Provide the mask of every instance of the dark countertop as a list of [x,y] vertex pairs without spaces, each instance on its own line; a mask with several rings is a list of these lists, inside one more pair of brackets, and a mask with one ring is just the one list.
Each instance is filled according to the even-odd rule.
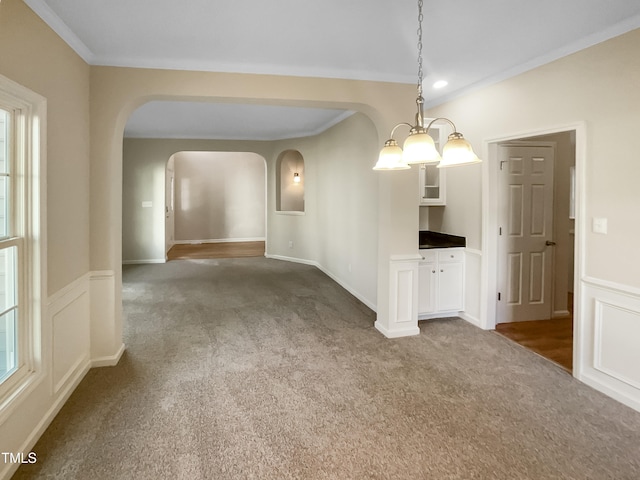
[[447,234],[439,232],[435,232],[426,230],[421,230],[419,233],[419,249],[445,248],[464,247],[466,246],[466,238],[464,237]]

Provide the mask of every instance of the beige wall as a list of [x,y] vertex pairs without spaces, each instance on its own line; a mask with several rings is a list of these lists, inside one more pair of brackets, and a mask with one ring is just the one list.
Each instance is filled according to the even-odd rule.
[[17,0],[7,0],[0,3],[0,73],[47,98],[48,121],[47,150],[47,204],[49,225],[55,227],[48,230],[48,292],[53,293],[89,271],[89,66],[79,57],[22,2]]
[[[414,116],[415,86],[361,81],[256,75],[102,67],[92,67],[91,72],[91,219],[91,268],[97,270],[113,270],[115,275],[114,337],[103,341],[116,351],[120,345],[118,337],[122,324],[121,313],[117,308],[121,303],[120,297],[122,246],[121,227],[122,205],[122,136],[127,119],[134,110],[147,101],[185,99],[200,101],[217,101],[339,108],[358,111],[368,116],[374,125],[377,137],[376,150],[380,146],[395,123]],[[377,299],[378,317],[389,315],[389,259],[391,254],[415,254],[418,216],[415,188],[418,173],[414,170],[376,176],[379,188],[377,198],[378,218],[378,244],[377,267],[378,295]],[[309,199],[309,183],[307,182],[305,204]],[[376,154],[370,164],[375,164]]]
[[[496,249],[495,196],[496,142],[573,129],[576,133],[576,162],[578,205],[575,223],[576,235],[576,259],[573,374],[579,379],[640,411],[640,381],[637,340],[640,336],[640,259],[636,252],[640,229],[638,219],[640,164],[634,139],[640,124],[640,54],[640,29],[620,36],[503,82],[470,94],[431,110],[429,116],[447,116],[455,120],[459,128],[476,147],[483,146],[482,155],[485,161],[482,165],[448,170],[447,203],[442,220],[443,229],[467,236],[469,247],[482,249],[482,272],[467,280],[467,285],[479,285],[477,301],[481,306],[479,324],[490,329],[495,321]],[[593,232],[593,219],[607,219],[608,230],[605,234]]]
[[[90,68],[20,0],[3,0],[0,4],[0,74],[45,97],[47,102],[46,137],[46,198],[48,227],[46,231],[47,247],[45,284],[50,297],[41,300],[45,307],[40,332],[40,345],[36,355],[41,361],[38,379],[13,407],[7,418],[0,411],[0,452],[28,452],[42,430],[88,367],[90,346],[89,333],[88,295],[85,288],[79,287],[77,296],[70,299],[64,295],[72,285],[86,285],[89,268],[89,86]],[[6,475],[11,466],[0,461],[0,479]]]
[[[378,194],[380,174],[371,170],[379,150],[375,126],[369,118],[362,114],[355,114],[318,136],[276,142],[277,150],[295,149],[303,156],[305,164],[305,211],[303,216],[275,213],[273,206],[269,210],[268,227],[268,254],[302,259],[318,263],[323,269],[371,307],[379,305],[377,294],[378,256]],[[413,187],[409,214],[415,216],[409,234],[414,240],[413,250],[417,250],[417,177],[407,176]],[[274,185],[275,167],[270,173],[270,183]],[[392,178],[398,172],[389,172],[387,178]]]
[[240,152],[180,152],[175,155],[175,242],[188,241],[250,239],[261,239],[265,237],[265,220],[266,166],[264,158],[254,153]]
[[[181,152],[251,152],[263,158],[271,158],[273,146],[270,142],[264,142],[173,139],[130,139],[124,139],[123,148],[122,204],[122,258],[123,262],[163,261],[165,257],[164,223],[165,219],[164,207],[165,197],[165,170],[168,160],[175,154]],[[141,208],[142,201],[152,201],[152,208]]]
[[[430,110],[428,116],[446,116],[454,119],[459,129],[473,144],[486,157],[487,143],[493,139],[526,134],[577,122],[586,122],[587,135],[585,177],[586,206],[585,219],[590,222],[593,217],[608,217],[609,233],[605,235],[591,233],[590,226],[586,229],[585,274],[591,276],[639,288],[640,278],[636,273],[640,268],[640,257],[634,254],[640,230],[639,224],[629,220],[637,217],[637,207],[640,201],[637,179],[640,175],[640,163],[636,161],[635,145],[632,140],[640,124],[640,91],[637,87],[640,81],[640,29],[631,32],[500,83],[473,93]],[[448,201],[443,220],[443,228],[450,232],[466,235],[472,248],[481,248],[481,167],[477,165],[448,171]],[[464,191],[465,196],[455,194]]]
[[[388,263],[390,254],[414,254],[418,221],[416,169],[379,175],[370,171],[378,149],[394,124],[414,118],[415,86],[329,79],[99,67],[89,67],[20,0],[3,0],[0,4],[0,73],[47,98],[47,209],[48,315],[42,329],[43,379],[0,426],[0,451],[16,452],[29,447],[86,370],[88,316],[87,281],[75,282],[90,271],[107,272],[95,282],[104,302],[97,304],[103,318],[99,350],[115,356],[122,346],[120,301],[122,246],[123,180],[123,129],[130,114],[147,100],[184,99],[352,109],[361,113],[319,137],[286,142],[277,147],[257,143],[254,148],[219,142],[218,151],[252,151],[266,157],[269,166],[268,223],[275,225],[271,253],[319,262],[364,298],[377,302],[378,316],[388,316]],[[640,196],[637,186],[640,170],[633,140],[640,124],[640,31],[635,31],[435,108],[427,115],[451,117],[487,162],[488,143],[497,138],[520,136],[585,121],[587,138],[583,176],[585,193],[583,275],[640,290],[640,258],[635,253],[640,227],[636,219]],[[483,165],[448,170],[448,199],[442,217],[442,230],[467,237],[470,248],[482,248],[482,177]],[[306,215],[295,218],[275,214],[272,169],[277,154],[287,148],[299,148],[306,161]],[[170,154],[187,149],[209,150],[201,145],[157,146],[162,170]],[[603,235],[589,231],[592,217],[608,218],[609,234]],[[613,338],[629,338],[628,332],[611,331]],[[638,398],[635,389],[615,384],[619,392],[623,387]],[[293,250],[286,242],[296,235]]]
[[[366,115],[355,114],[319,135],[271,142],[149,139],[125,139],[123,151],[123,218],[123,261],[130,262],[164,259],[164,172],[167,159],[178,152],[210,151],[217,152],[254,152],[267,160],[267,254],[316,264],[371,306],[377,305],[378,213],[377,199],[380,174],[371,170],[379,148],[375,126]],[[283,154],[293,151],[300,153],[304,159],[305,211],[303,215],[292,215],[277,211],[277,165]],[[417,188],[412,188],[412,208],[417,210]],[[141,201],[153,201],[153,208],[141,208]],[[409,233],[416,243],[417,222]],[[412,187],[417,184],[417,177],[408,176]],[[175,155],[175,170],[179,170],[180,157]],[[176,240],[189,240],[180,236],[176,226]]]

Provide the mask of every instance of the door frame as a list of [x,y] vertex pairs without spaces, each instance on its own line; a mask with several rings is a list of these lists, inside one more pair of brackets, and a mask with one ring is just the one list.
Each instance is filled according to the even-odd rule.
[[[172,208],[175,204],[175,163],[174,154],[170,156],[165,165],[165,180],[164,184],[165,190],[164,221],[165,243],[165,262],[168,261],[168,252],[175,244],[175,210]],[[168,216],[169,212],[172,217],[172,229],[169,228]],[[170,231],[171,230],[171,238],[167,238]],[[172,179],[170,183],[168,178]]]
[[486,330],[495,330],[497,310],[496,302],[498,287],[498,211],[498,144],[526,139],[531,137],[570,131],[575,131],[576,142],[575,163],[575,214],[574,295],[573,376],[578,378],[581,373],[581,362],[583,355],[580,349],[582,334],[581,300],[583,296],[581,289],[584,266],[584,245],[586,237],[586,220],[584,216],[586,209],[585,176],[587,141],[587,133],[586,122],[575,122],[541,129],[522,131],[483,140],[483,156],[485,160],[482,165],[482,245],[480,303],[480,327]]

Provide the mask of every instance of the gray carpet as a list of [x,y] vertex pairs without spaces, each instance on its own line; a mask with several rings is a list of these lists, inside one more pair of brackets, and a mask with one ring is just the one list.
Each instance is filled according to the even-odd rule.
[[376,315],[315,268],[260,258],[244,259],[177,261],[162,265],[131,266],[124,269],[124,304],[127,350],[118,366],[91,370],[36,446],[38,464],[22,466],[14,478],[87,479],[404,479],[640,479],[640,414],[576,381],[562,369],[494,333],[482,331],[457,318],[422,322],[420,336],[389,340],[372,328]]

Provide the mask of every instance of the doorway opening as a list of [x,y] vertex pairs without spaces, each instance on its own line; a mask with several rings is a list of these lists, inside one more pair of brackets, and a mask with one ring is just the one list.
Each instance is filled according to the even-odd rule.
[[576,129],[507,139],[493,143],[490,166],[495,192],[495,210],[493,214],[496,230],[494,259],[496,296],[494,311],[496,332],[520,344],[572,372],[574,353],[574,295],[576,228],[575,208],[576,204]]
[[172,155],[167,163],[165,179],[165,235],[167,260],[188,259],[228,258],[264,256],[266,233],[266,160],[260,155],[249,152],[202,152],[184,151]]

